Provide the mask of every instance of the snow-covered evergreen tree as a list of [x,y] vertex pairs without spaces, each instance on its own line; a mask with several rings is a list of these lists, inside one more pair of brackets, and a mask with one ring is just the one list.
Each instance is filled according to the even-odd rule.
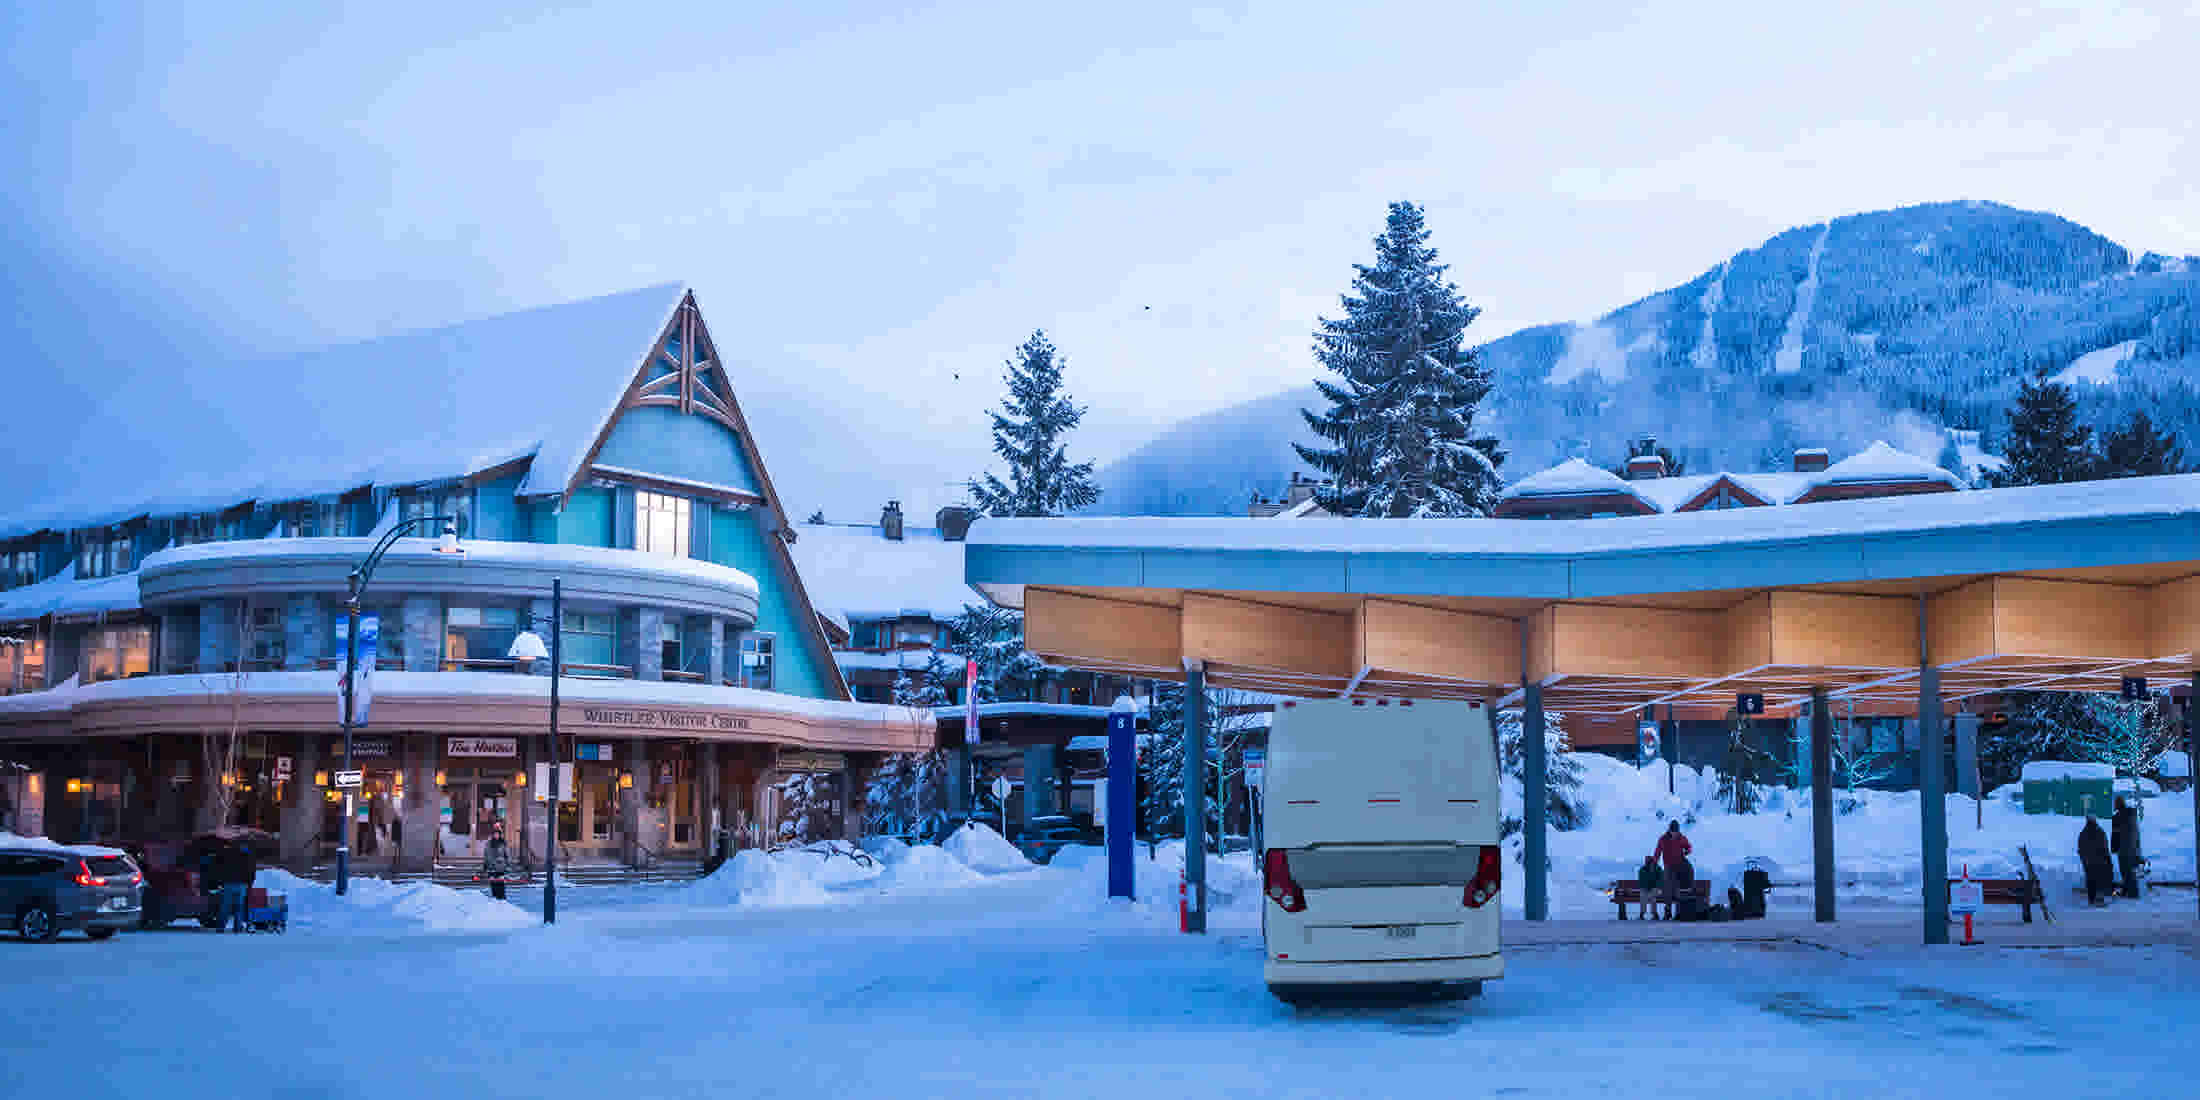
[[2073,738],[2078,760],[2112,765],[2118,777],[2137,777],[2147,772],[2163,752],[2184,747],[2182,723],[2153,702],[2129,702],[2106,696],[2091,695],[2082,697],[2094,720]]
[[2188,468],[2180,446],[2175,438],[2157,431],[2148,413],[2144,409],[2134,410],[2124,427],[2103,434],[2100,477],[2154,476],[2187,472]]
[[839,777],[835,773],[804,773],[790,775],[778,783],[779,809],[778,839],[782,842],[799,844],[836,837],[838,788]]
[[1294,445],[1302,460],[1333,479],[1334,486],[1319,493],[1320,506],[1342,516],[1486,516],[1502,486],[1496,470],[1503,457],[1494,437],[1475,435],[1472,417],[1491,388],[1491,378],[1463,334],[1480,311],[1464,302],[1431,247],[1421,208],[1410,202],[1391,203],[1385,232],[1375,239],[1376,262],[1357,266],[1352,292],[1343,297],[1344,317],[1322,320],[1314,341],[1317,360],[1337,377],[1315,383],[1331,407],[1321,412],[1301,410],[1306,423],[1327,446]]
[[[1551,828],[1568,832],[1588,823],[1590,809],[1583,798],[1581,785],[1582,767],[1573,756],[1564,712],[1546,709],[1544,739],[1546,756],[1547,820]],[[1523,712],[1509,709],[1497,713],[1500,760],[1503,775],[1524,786],[1525,759]],[[1506,816],[1501,823],[1502,835],[1511,836],[1523,827],[1522,818]]]
[[897,705],[928,708],[944,706],[951,702],[947,685],[954,682],[955,676],[947,661],[935,650],[930,653],[924,666],[914,671],[914,676],[907,667],[899,671],[892,686],[892,701]]
[[1063,391],[1063,361],[1043,331],[1035,331],[1007,364],[1009,393],[998,412],[991,413],[994,452],[1007,463],[1007,483],[989,472],[968,485],[980,508],[989,515],[1027,517],[1058,516],[1096,504],[1101,493],[1093,479],[1093,464],[1068,461],[1065,439],[1085,413]]
[[2009,410],[2003,468],[1989,475],[1992,484],[2001,487],[2074,482],[2094,477],[2099,462],[2092,448],[2091,429],[2079,423],[2074,395],[2070,385],[2029,379],[2022,386],[2015,407]]
[[974,657],[978,663],[978,680],[968,688],[977,692],[979,703],[1034,699],[1047,667],[1023,648],[1023,616],[1018,612],[986,604],[966,605],[963,613],[951,621],[949,651],[967,660]]
[[911,837],[921,840],[937,840],[948,829],[948,788],[953,766],[945,749],[925,753],[893,754],[885,757],[874,771],[866,792],[866,829],[869,833]]
[[1164,682],[1156,684],[1148,712],[1149,732],[1142,740],[1137,763],[1140,831],[1150,840],[1183,836],[1182,763],[1184,728],[1184,688],[1180,684]]

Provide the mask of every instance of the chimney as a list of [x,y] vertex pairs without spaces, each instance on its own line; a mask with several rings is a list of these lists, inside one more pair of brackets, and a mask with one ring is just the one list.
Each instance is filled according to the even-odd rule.
[[1628,460],[1625,468],[1627,481],[1655,479],[1665,476],[1666,470],[1664,459],[1656,454],[1633,456]]
[[1326,483],[1310,476],[1303,476],[1294,472],[1283,504],[1285,509],[1297,506],[1313,498],[1318,490]]
[[1793,471],[1800,473],[1814,473],[1826,470],[1830,464],[1830,455],[1828,450],[1822,447],[1798,448],[1793,453]]
[[945,541],[963,541],[969,528],[977,516],[976,510],[972,506],[958,504],[941,507],[936,514],[935,523]]
[[903,514],[898,500],[890,500],[883,509],[881,517],[881,525],[884,536],[888,539],[898,541],[903,538]]

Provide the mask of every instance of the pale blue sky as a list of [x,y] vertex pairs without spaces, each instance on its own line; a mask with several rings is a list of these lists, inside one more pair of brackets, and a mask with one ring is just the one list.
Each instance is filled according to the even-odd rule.
[[[2063,214],[2134,248],[2200,254],[2200,174],[2190,92],[2200,5],[1915,4],[1551,5],[960,5],[916,15],[873,5],[742,15],[730,4],[623,4],[556,11],[384,2],[352,5],[20,5],[2,16],[7,291],[5,447],[29,463],[70,443],[109,398],[132,425],[221,381],[211,361],[436,324],[678,278],[691,281],[737,366],[816,397],[808,410],[751,409],[760,420],[845,425],[831,448],[804,427],[764,441],[794,506],[851,515],[896,492],[918,500],[986,459],[982,407],[997,397],[1000,360],[1040,325],[1068,353],[1074,394],[1093,407],[1080,451],[1107,460],[1168,421],[1311,379],[1308,333],[1347,282],[1392,198],[1419,200],[1488,340],[1527,323],[1586,318],[1681,280],[1789,226],[1909,202],[1976,197]],[[113,445],[163,448],[159,425]]]

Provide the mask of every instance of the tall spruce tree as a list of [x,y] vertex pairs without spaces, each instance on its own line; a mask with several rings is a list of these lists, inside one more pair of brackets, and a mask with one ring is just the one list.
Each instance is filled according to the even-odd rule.
[[1003,517],[1057,516],[1093,505],[1101,494],[1092,477],[1093,463],[1070,463],[1064,438],[1078,425],[1085,410],[1074,404],[1063,390],[1063,360],[1043,331],[1035,331],[1007,363],[1009,392],[999,412],[991,413],[994,452],[1007,463],[1008,482],[988,473],[968,485],[980,508],[989,515]]
[[2065,483],[2090,479],[2097,472],[2098,460],[2092,449],[2091,429],[2079,424],[2072,387],[2044,380],[2027,380],[2021,387],[2016,406],[2007,413],[2009,425],[2003,468],[1989,475],[1990,484],[1999,487]]
[[1480,311],[1464,302],[1430,244],[1421,208],[1410,202],[1391,203],[1384,233],[1375,239],[1376,263],[1359,266],[1340,319],[1321,319],[1313,348],[1318,361],[1337,377],[1315,383],[1331,407],[1321,412],[1302,410],[1306,423],[1328,446],[1295,446],[1301,458],[1335,482],[1318,494],[1322,508],[1343,516],[1486,516],[1501,488],[1497,468],[1504,457],[1494,437],[1474,435],[1473,416],[1491,388],[1490,377],[1463,334]]
[[2136,410],[2123,428],[2110,431],[2102,436],[2101,477],[2150,476],[2183,473],[2189,469],[2175,437],[2159,433],[2145,410]]

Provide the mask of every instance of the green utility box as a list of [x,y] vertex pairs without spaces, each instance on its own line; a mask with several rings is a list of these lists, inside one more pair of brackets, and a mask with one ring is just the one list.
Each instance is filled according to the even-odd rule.
[[2114,771],[2110,765],[2045,761],[2026,763],[2022,773],[2024,809],[2027,814],[2092,815],[2105,818],[2114,811]]

